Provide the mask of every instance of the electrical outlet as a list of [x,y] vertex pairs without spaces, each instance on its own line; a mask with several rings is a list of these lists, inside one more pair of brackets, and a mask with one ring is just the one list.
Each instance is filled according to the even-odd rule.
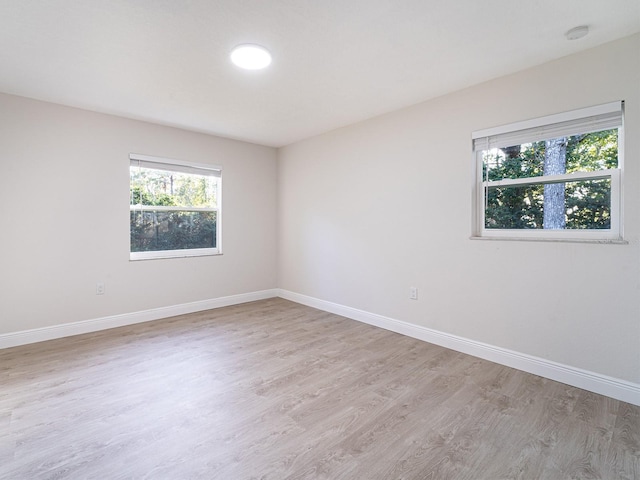
[[410,287],[409,294],[409,299],[416,300],[417,300],[418,296],[418,291],[417,287]]
[[98,282],[96,285],[96,295],[104,295],[105,293],[105,284],[102,282]]

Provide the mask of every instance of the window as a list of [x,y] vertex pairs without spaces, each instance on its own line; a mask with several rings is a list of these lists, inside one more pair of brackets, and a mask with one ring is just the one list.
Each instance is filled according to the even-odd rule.
[[221,254],[220,241],[220,213],[221,169],[216,167],[197,165],[142,155],[130,154],[130,260],[159,258]]
[[476,176],[474,237],[496,238],[616,241],[622,239],[621,212],[621,179],[623,132],[623,101],[597,106],[472,133]]

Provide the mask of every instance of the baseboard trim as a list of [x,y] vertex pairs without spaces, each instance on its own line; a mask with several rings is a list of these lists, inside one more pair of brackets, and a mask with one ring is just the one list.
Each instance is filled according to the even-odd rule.
[[533,356],[498,347],[402,321],[293,292],[279,289],[278,296],[285,299],[375,326],[487,360],[606,396],[640,406],[640,384],[633,383]]
[[279,293],[277,289],[266,290],[234,295],[170,306],[163,307],[93,319],[10,333],[0,335],[0,349],[7,348],[49,340],[82,334],[166,318],[174,316],[239,304],[260,300],[277,297]]
[[0,334],[0,349],[18,346],[156,320],[174,316],[277,297],[282,298],[401,334],[543,377],[640,406],[640,384],[634,383],[502,348],[361,310],[282,289],[265,290],[170,306],[29,330],[4,334]]

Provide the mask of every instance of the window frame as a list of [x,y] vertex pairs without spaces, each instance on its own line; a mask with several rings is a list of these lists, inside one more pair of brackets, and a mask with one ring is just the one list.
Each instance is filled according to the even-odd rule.
[[[129,158],[129,169],[131,173],[131,167],[154,168],[160,170],[191,174],[211,176],[217,178],[216,207],[205,207],[153,206],[153,211],[160,211],[165,212],[176,211],[199,212],[199,211],[216,212],[216,247],[210,248],[201,248],[131,252],[131,239],[129,244],[129,257],[131,261],[168,258],[177,258],[222,255],[222,230],[221,226],[222,210],[222,167],[218,165],[201,164],[154,156],[130,153]],[[143,208],[142,204],[134,205],[129,204],[129,211],[149,211],[149,208]],[[129,185],[129,191],[131,196],[131,179]],[[131,238],[131,227],[129,227],[129,234]]]
[[[624,100],[542,117],[493,128],[472,132],[472,152],[474,176],[473,201],[472,239],[532,240],[553,241],[577,241],[605,243],[625,243],[623,239],[622,204],[622,189],[624,146]],[[610,208],[611,220],[609,229],[565,229],[561,230],[543,229],[501,229],[485,227],[485,214],[488,188],[499,187],[551,184],[594,180],[609,179],[611,186],[610,196],[611,200]],[[490,181],[483,178],[483,152],[489,149],[540,141],[546,139],[607,130],[618,128],[618,168],[577,172],[558,175],[552,175]]]

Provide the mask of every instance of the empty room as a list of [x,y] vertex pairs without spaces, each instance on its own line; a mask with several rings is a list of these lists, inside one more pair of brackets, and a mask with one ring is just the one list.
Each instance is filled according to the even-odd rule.
[[340,479],[351,480],[640,479],[640,2],[636,0],[394,0],[111,0],[0,0],[0,480],[89,479]]

